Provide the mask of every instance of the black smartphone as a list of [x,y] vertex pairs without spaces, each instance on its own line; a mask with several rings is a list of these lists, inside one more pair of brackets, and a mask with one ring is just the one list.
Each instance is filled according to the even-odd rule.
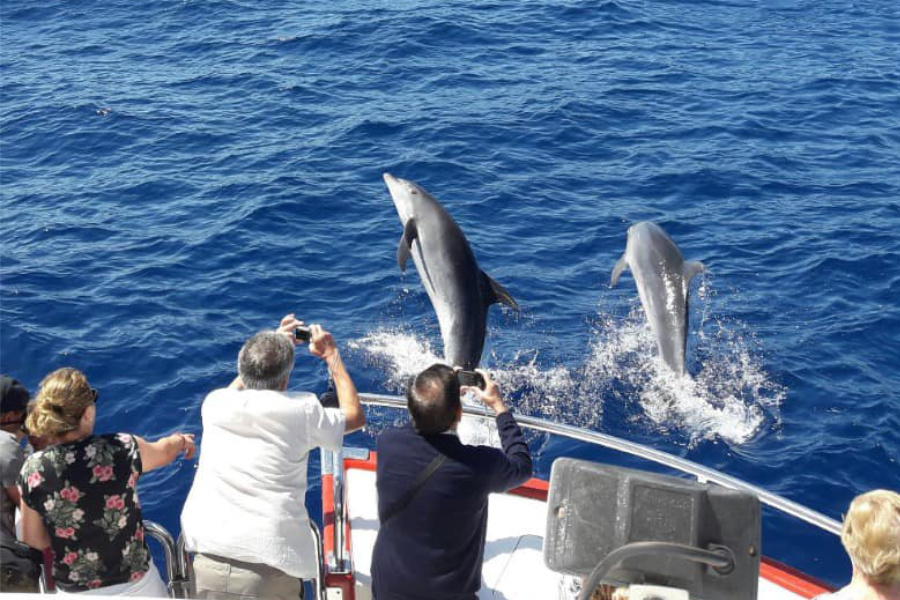
[[462,370],[457,373],[460,385],[462,386],[477,387],[480,389],[485,390],[486,384],[484,377],[479,372]]
[[311,331],[309,327],[305,326],[300,326],[295,329],[295,337],[297,341],[307,343],[311,341]]

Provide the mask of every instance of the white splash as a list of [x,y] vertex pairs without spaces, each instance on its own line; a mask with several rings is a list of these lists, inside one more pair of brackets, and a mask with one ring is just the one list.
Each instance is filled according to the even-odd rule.
[[[445,362],[442,358],[434,353],[427,341],[423,341],[410,334],[398,329],[394,330],[383,328],[370,333],[360,340],[354,340],[349,343],[350,348],[357,351],[362,350],[377,363],[382,363],[387,369],[389,376],[387,386],[400,392],[405,390],[410,378],[433,364]],[[491,422],[476,418],[464,417],[458,427],[458,433],[463,443],[500,446],[499,437],[495,425]],[[462,398],[463,404],[480,405],[478,401],[467,395]]]
[[389,376],[386,387],[399,391],[404,390],[409,378],[430,366],[443,360],[440,356],[436,355],[428,342],[417,338],[413,335],[400,329],[379,328],[358,340],[349,341],[348,346],[353,350],[363,352],[373,363],[382,364]]
[[[605,406],[622,406],[630,421],[662,433],[678,433],[691,445],[716,438],[737,446],[751,440],[770,419],[778,420],[778,409],[786,394],[785,388],[772,380],[763,367],[755,340],[740,323],[708,315],[713,292],[706,277],[694,294],[694,318],[698,320],[689,338],[689,371],[696,374],[692,377],[676,377],[657,356],[656,342],[638,302],[624,319],[600,308],[583,364],[573,367],[542,360],[539,349],[520,349],[510,358],[491,353],[484,363],[504,394],[519,412],[585,428],[600,429]],[[350,344],[387,373],[387,388],[403,391],[410,376],[441,360],[429,343],[403,330],[381,328]],[[497,442],[496,431],[473,430],[477,443]],[[511,332],[507,335],[525,342],[535,334],[531,332]]]
[[697,291],[700,308],[700,325],[693,327],[689,345],[687,370],[696,374],[692,377],[678,377],[668,369],[656,355],[656,343],[639,304],[635,304],[626,319],[615,319],[600,309],[601,321],[593,336],[591,352],[584,369],[584,382],[594,394],[602,395],[606,401],[634,405],[654,427],[663,432],[682,431],[692,446],[702,440],[721,439],[731,444],[747,443],[759,432],[767,417],[778,418],[778,408],[786,395],[786,388],[770,379],[756,353],[758,349],[753,339],[740,324],[709,316],[707,300],[712,293],[706,282]]

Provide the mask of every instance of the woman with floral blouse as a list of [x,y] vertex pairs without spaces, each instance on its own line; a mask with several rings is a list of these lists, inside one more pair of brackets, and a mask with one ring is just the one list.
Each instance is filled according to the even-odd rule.
[[151,443],[129,434],[93,435],[98,395],[81,372],[71,368],[64,368],[53,372],[42,381],[33,409],[26,422],[29,432],[49,439],[50,446],[26,459],[19,478],[24,542],[41,551],[51,546],[54,555],[53,576],[57,589],[66,592],[91,592],[113,595],[167,596],[166,588],[150,557],[146,543],[136,485],[140,474],[170,464],[181,452],[189,460],[195,453],[193,434],[174,434]]

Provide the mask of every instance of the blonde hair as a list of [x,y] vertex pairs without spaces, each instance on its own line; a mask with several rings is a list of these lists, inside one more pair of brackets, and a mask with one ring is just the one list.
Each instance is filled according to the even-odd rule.
[[94,402],[94,393],[84,374],[73,368],[61,368],[51,373],[44,378],[35,397],[33,410],[28,415],[26,423],[29,433],[38,436],[59,436],[78,429],[83,412]]
[[875,490],[856,497],[851,503],[844,521],[841,538],[855,568],[865,576],[869,583],[879,586],[887,586],[900,584],[900,494],[886,490]]

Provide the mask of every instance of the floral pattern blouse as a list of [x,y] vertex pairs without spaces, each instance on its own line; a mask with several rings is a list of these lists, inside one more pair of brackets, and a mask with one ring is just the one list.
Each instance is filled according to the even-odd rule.
[[51,446],[29,457],[22,468],[18,483],[22,498],[29,507],[40,514],[50,538],[54,555],[53,576],[55,583],[64,590],[74,592],[140,580],[149,569],[149,553],[144,538],[143,522],[136,486],[142,467],[137,441],[131,434],[90,436],[79,441]]

